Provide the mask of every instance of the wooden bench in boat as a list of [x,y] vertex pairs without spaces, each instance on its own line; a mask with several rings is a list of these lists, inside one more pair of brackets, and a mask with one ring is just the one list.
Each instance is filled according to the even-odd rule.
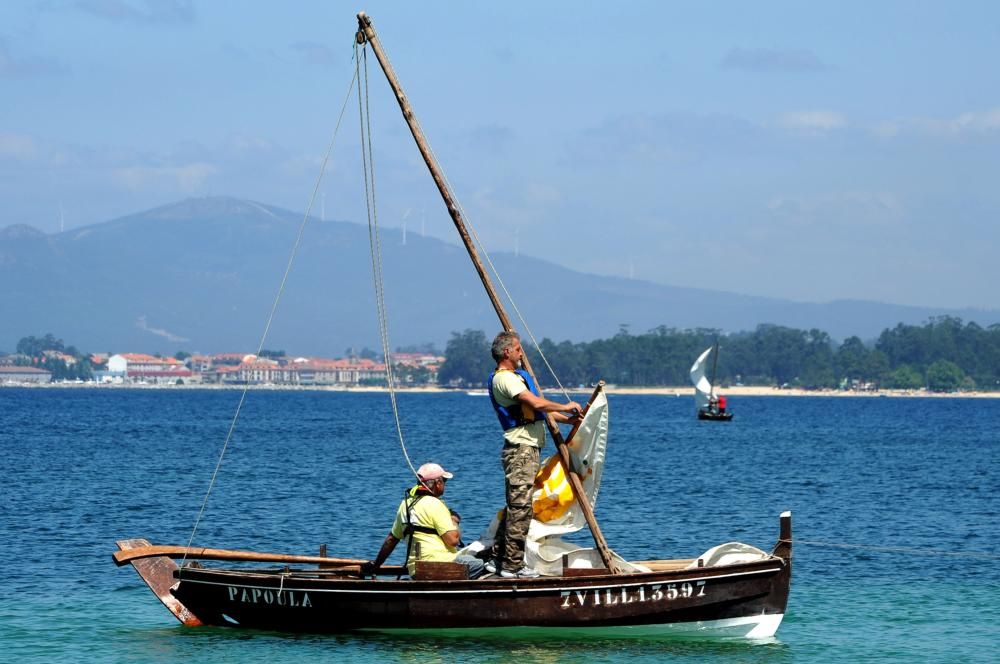
[[[677,559],[671,560],[633,561],[635,565],[640,565],[645,567],[654,572],[680,570],[685,569],[696,563],[697,559]],[[567,559],[564,555],[563,566],[563,577],[569,577],[592,576],[609,574],[608,569],[603,567],[597,568],[570,568]]]
[[[464,564],[452,562],[416,561],[413,580],[468,580],[468,569]],[[677,559],[669,560],[636,561],[635,564],[644,566],[654,572],[686,569],[697,561],[697,559]],[[596,576],[610,574],[606,568],[575,568],[563,567],[563,577]]]
[[674,559],[671,560],[632,561],[634,564],[643,566],[654,572],[680,570],[686,569],[696,563],[698,559]]
[[412,578],[415,580],[464,580],[468,579],[468,567],[462,563],[450,562],[444,562],[422,561],[415,561],[415,570]]

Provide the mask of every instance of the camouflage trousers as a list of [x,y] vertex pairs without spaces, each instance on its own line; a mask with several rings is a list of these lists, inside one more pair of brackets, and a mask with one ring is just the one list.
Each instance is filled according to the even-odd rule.
[[501,460],[505,476],[506,498],[506,517],[497,538],[497,552],[503,568],[514,572],[524,566],[524,556],[525,542],[533,514],[532,505],[532,494],[535,477],[539,469],[540,459],[539,449],[529,445],[514,445],[506,444],[501,453]]

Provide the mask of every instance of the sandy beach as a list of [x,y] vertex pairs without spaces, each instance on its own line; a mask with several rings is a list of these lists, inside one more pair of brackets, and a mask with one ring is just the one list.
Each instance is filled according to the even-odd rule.
[[[815,390],[761,386],[734,386],[719,389],[718,393],[731,397],[759,396],[794,397],[849,397],[858,398],[891,397],[970,398],[1000,398],[1000,392],[981,392],[977,391],[942,393],[932,392],[925,390],[892,390],[856,391],[827,389]],[[689,387],[663,388],[641,388],[609,386],[606,391],[617,394],[652,394],[684,396],[693,396],[693,390]]]

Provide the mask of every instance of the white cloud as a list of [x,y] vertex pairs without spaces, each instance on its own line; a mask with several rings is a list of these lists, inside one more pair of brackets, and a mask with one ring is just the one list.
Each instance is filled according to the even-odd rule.
[[136,323],[136,327],[157,336],[163,337],[169,341],[180,343],[190,341],[190,339],[176,335],[162,328],[156,328],[148,326],[146,315],[138,316]]
[[235,153],[241,153],[271,151],[277,148],[270,140],[260,137],[235,134],[228,136],[224,146],[229,150]]
[[974,131],[974,132],[991,131],[1000,129],[1000,107],[983,112],[969,112],[963,113],[949,122],[949,126],[952,131],[956,133]]
[[321,65],[329,65],[336,64],[338,60],[332,48],[325,44],[314,42],[302,41],[291,45],[292,50],[298,53],[302,60],[308,64]]
[[50,76],[64,74],[67,69],[57,61],[50,58],[17,55],[11,52],[4,37],[0,37],[0,78],[28,78],[42,76]]
[[871,133],[879,138],[888,139],[898,136],[902,129],[900,123],[893,121],[883,121],[870,128]]
[[531,182],[527,184],[524,194],[525,203],[529,206],[552,206],[559,205],[562,201],[562,195],[559,188],[551,184],[535,182]]
[[723,57],[722,64],[723,68],[760,72],[772,72],[776,71],[787,72],[821,71],[829,68],[811,51],[800,49],[793,49],[783,50],[759,48],[754,49],[738,48],[733,48]]
[[835,111],[823,110],[784,113],[779,119],[780,126],[790,130],[812,132],[824,132],[843,128],[847,126],[847,121],[844,115]]
[[176,189],[186,194],[195,193],[204,183],[208,178],[216,174],[218,170],[215,166],[205,163],[194,163],[181,166],[159,167],[134,167],[115,169],[113,173],[115,178],[126,187],[135,191],[145,189],[152,186],[160,189],[165,183],[168,188]]
[[983,111],[969,111],[950,118],[917,117],[884,121],[870,128],[870,132],[881,138],[892,138],[906,134],[942,137],[956,137],[978,135],[1000,131],[1000,107]]
[[39,149],[34,140],[29,136],[21,134],[7,133],[0,133],[0,157],[6,157],[13,158],[18,160],[27,161],[35,159],[39,153]]
[[904,217],[904,205],[896,194],[884,191],[847,190],[813,195],[779,195],[771,198],[766,207],[776,216],[795,226],[818,226],[844,228],[855,226],[869,230],[878,226],[892,226]]
[[128,0],[78,0],[74,6],[81,11],[107,20],[151,24],[188,24],[194,22],[196,13],[191,0],[140,0],[136,2]]

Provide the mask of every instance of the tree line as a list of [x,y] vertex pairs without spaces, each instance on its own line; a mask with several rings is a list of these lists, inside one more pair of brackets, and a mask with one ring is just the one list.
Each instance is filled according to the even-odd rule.
[[[764,323],[752,331],[726,334],[711,328],[678,329],[661,326],[642,334],[632,334],[625,325],[611,338],[582,342],[541,340],[538,347],[565,387],[590,385],[599,379],[622,386],[688,386],[690,367],[698,355],[718,341],[720,350],[716,371],[716,384],[723,386],[738,384],[814,388],[967,390],[1000,391],[1000,325],[985,327],[953,317],[934,317],[921,326],[899,324],[882,332],[876,340],[865,342],[855,335],[837,345],[828,334],[818,329],[802,330]],[[490,354],[491,337],[476,329],[453,333],[444,352],[446,359],[438,371],[437,382],[444,386],[481,388],[495,366]],[[49,370],[54,380],[90,379],[94,373],[88,355],[48,333],[43,337],[26,336],[17,343],[18,364],[28,364]],[[522,341],[542,385],[553,386],[556,382],[529,338]],[[405,383],[422,384],[431,379],[425,369],[418,375],[397,376]],[[75,359],[70,363],[44,351],[55,351]],[[269,356],[283,356],[285,351],[268,351]],[[189,354],[181,351],[175,357],[182,359]]]
[[[93,376],[93,368],[89,359],[89,355],[82,353],[74,346],[65,344],[63,340],[49,333],[42,337],[30,336],[20,339],[16,347],[17,359],[14,364],[28,366],[32,366],[49,371],[53,380],[90,380]],[[68,362],[63,358],[45,354],[48,350],[74,359]]]
[[[762,385],[806,388],[901,389],[929,389],[935,391],[976,390],[1000,390],[1000,325],[985,327],[953,317],[934,317],[921,326],[898,324],[868,344],[855,335],[837,345],[826,332],[816,329],[802,330],[764,323],[752,331],[724,334],[715,329],[701,328],[680,330],[661,326],[642,334],[631,334],[625,325],[612,338],[581,342],[541,340],[538,345],[564,386],[588,385],[599,379],[622,386],[680,386],[690,384],[689,369],[698,355],[718,341],[720,350],[716,371],[717,385]],[[446,360],[438,374],[442,385],[482,387],[494,366],[489,349],[492,338],[477,329],[453,333],[445,350]],[[541,384],[554,385],[555,381],[529,339],[522,340]]]

